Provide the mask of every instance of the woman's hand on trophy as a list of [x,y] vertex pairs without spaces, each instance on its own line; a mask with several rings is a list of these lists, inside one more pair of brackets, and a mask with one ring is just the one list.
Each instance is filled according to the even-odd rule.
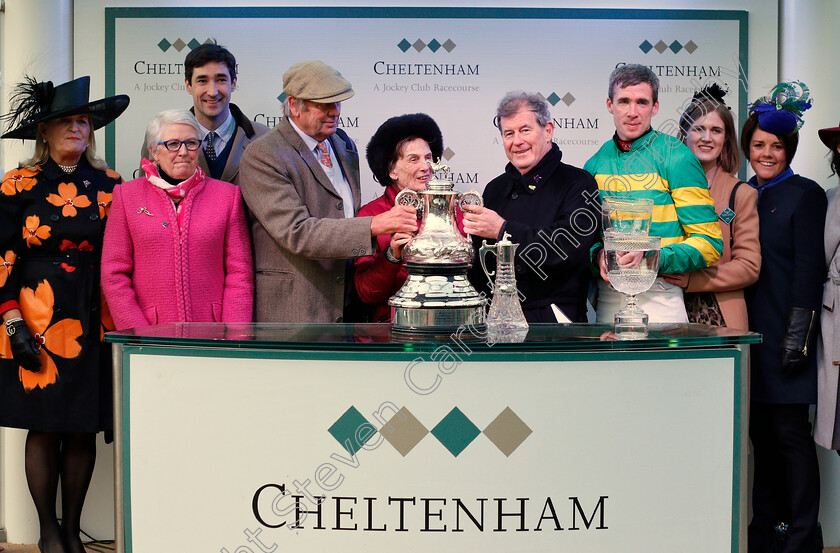
[[468,234],[490,239],[498,239],[505,220],[494,211],[483,206],[466,204],[462,206],[464,214],[463,223],[464,232]]
[[661,277],[666,281],[670,283],[678,286],[684,289],[688,288],[689,280],[689,275],[685,273],[676,273],[672,274],[666,274]]
[[396,205],[388,211],[372,217],[371,224],[371,235],[375,236],[398,233],[398,232],[413,233],[418,229],[418,222],[415,208],[403,205]]
[[389,245],[393,255],[397,258],[402,258],[403,249],[413,238],[413,233],[398,232],[392,235]]

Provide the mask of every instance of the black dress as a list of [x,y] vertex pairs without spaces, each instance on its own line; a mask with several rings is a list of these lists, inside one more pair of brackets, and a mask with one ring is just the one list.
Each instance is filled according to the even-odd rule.
[[116,172],[92,168],[83,157],[74,173],[65,174],[52,159],[34,171],[21,168],[7,172],[0,187],[0,251],[4,265],[0,270],[0,313],[19,306],[32,334],[42,342],[41,355],[42,369],[36,373],[25,370],[13,361],[8,338],[3,331],[0,353],[0,425],[52,432],[93,432],[112,429],[111,351],[102,343],[103,332],[113,327],[99,284],[101,250],[106,220],[114,186],[123,180]]

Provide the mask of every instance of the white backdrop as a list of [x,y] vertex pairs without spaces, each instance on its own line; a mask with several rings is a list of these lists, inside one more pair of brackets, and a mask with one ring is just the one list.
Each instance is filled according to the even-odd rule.
[[[146,123],[161,109],[192,105],[184,87],[183,60],[190,48],[212,37],[235,53],[239,65],[238,88],[232,99],[252,119],[273,126],[281,118],[282,75],[291,64],[317,57],[339,69],[352,83],[357,95],[343,104],[340,124],[362,150],[363,204],[382,192],[364,161],[364,148],[375,129],[390,116],[419,111],[432,115],[442,128],[447,161],[458,189],[480,189],[503,170],[506,160],[493,119],[497,102],[508,90],[539,92],[550,101],[556,138],[567,162],[581,166],[615,130],[605,106],[608,75],[618,63],[640,63],[651,66],[661,79],[660,114],[654,121],[655,127],[674,134],[679,116],[693,92],[713,79],[732,91],[729,98],[738,119],[746,102],[746,13],[709,11],[512,9],[508,8],[462,8],[440,9],[402,8],[344,8],[134,9],[106,9],[106,92],[130,94],[132,101],[128,111],[116,123],[115,146],[107,151],[110,163],[126,176],[138,166],[138,152]],[[314,50],[309,39],[316,28],[321,38]]]

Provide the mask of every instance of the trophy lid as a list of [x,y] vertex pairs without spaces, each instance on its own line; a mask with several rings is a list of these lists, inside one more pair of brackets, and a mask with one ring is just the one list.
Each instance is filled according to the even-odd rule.
[[435,162],[429,162],[432,173],[432,177],[427,183],[427,190],[434,192],[451,192],[454,188],[454,184],[449,177],[451,173],[450,168],[448,165],[442,163],[440,159]]

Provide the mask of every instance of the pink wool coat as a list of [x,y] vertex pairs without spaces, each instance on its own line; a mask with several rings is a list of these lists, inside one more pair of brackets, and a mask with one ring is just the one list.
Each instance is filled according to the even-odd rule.
[[173,203],[165,192],[142,177],[116,187],[106,227],[102,259],[102,284],[117,330],[170,322],[248,322],[252,321],[254,281],[251,248],[240,189],[231,184],[206,177],[195,184],[181,202],[181,213],[177,214]]

